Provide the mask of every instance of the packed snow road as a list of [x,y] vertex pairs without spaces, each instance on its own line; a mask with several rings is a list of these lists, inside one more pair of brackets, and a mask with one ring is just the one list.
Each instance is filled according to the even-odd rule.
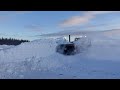
[[[120,52],[120,48],[119,46],[120,44],[118,40],[112,40],[114,41],[108,40],[92,40],[92,46],[87,49],[83,52],[72,56],[67,56],[54,52],[56,51],[55,48],[57,45],[59,40],[55,39],[42,39],[40,40],[36,40],[31,42],[20,44],[22,45],[16,46],[12,46],[11,48],[7,49],[4,48],[0,50],[0,78],[3,79],[52,79],[92,79],[98,78],[106,79],[113,78],[117,79],[120,78],[120,69],[119,71],[120,65],[120,58],[119,54]],[[85,47],[84,43],[83,46]],[[0,46],[0,47],[4,47],[2,46]],[[57,40],[57,44],[56,42]]]

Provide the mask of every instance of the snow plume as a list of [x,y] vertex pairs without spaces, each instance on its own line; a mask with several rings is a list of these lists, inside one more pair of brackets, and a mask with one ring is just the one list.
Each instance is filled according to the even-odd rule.
[[103,32],[104,36],[110,37],[108,38],[120,39],[120,29],[114,29],[112,30],[105,31]]
[[70,27],[79,25],[88,23],[88,22],[96,17],[96,15],[104,14],[111,13],[119,13],[120,11],[88,11],[84,13],[83,16],[74,16],[66,20],[65,20],[61,23],[60,24],[61,27]]

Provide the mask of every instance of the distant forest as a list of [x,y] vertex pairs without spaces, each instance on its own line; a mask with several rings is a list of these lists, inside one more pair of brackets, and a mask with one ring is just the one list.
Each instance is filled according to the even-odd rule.
[[11,38],[2,38],[4,37],[0,38],[0,45],[18,45],[25,42],[31,42],[28,40],[24,40],[20,39],[22,40]]

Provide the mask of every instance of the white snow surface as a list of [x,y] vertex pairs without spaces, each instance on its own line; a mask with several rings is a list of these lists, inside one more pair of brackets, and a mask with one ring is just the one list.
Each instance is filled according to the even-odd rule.
[[0,50],[7,49],[14,47],[14,45],[0,45]]
[[[1,45],[0,48],[2,48],[0,51],[0,78],[3,79],[52,79],[97,79],[111,79],[111,78],[115,79],[119,79],[120,77],[120,40],[118,40],[106,38],[100,36],[95,38],[94,37],[90,37],[92,45],[87,49],[83,52],[75,55],[70,56],[66,56],[55,52],[55,51],[57,44],[64,43],[62,42],[63,38],[55,39],[41,39],[35,40],[31,42],[23,43],[21,45],[15,46],[5,46],[5,47]],[[79,42],[80,41],[76,42],[77,45],[81,45],[81,41]],[[84,42],[83,46],[84,46],[88,43],[83,40]]]

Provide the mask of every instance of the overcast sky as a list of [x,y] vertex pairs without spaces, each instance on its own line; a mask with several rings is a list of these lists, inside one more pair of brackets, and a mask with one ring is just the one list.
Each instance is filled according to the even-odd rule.
[[83,30],[94,30],[98,31],[100,30],[115,29],[119,29],[120,27],[120,12],[118,11],[0,11],[0,33],[1,37],[11,37],[16,38],[33,40],[39,37],[34,37],[34,36],[42,34],[52,33],[61,31],[66,30],[76,30],[74,29]]

